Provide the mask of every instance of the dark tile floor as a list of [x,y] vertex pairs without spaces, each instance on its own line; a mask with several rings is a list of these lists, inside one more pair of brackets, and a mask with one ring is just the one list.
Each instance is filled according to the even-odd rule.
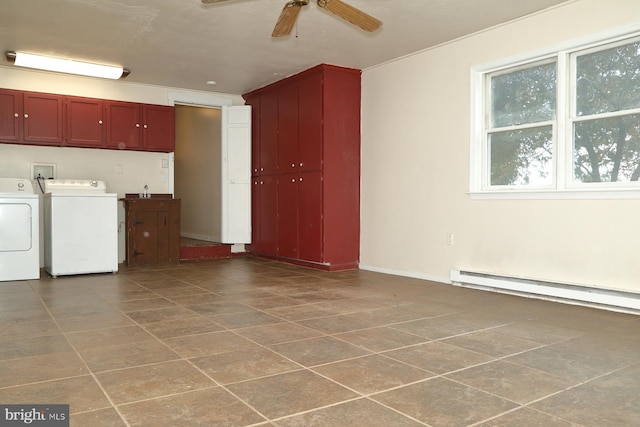
[[632,315],[461,288],[364,271],[330,273],[247,257],[158,268],[123,269],[117,274],[75,276],[0,283],[0,403],[69,403],[72,426],[385,426],[628,426],[640,423],[640,317]]

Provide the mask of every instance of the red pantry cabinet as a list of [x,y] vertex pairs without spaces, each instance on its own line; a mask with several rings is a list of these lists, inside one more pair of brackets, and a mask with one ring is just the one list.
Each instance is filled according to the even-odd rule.
[[341,270],[357,268],[359,259],[360,139],[360,70],[323,64],[244,95],[247,104],[253,107],[254,130],[253,139],[253,242],[249,249],[259,255],[328,270]]

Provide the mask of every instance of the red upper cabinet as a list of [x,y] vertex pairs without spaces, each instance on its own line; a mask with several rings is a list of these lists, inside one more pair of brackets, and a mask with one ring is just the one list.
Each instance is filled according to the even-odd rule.
[[28,143],[47,145],[62,145],[64,137],[63,126],[64,109],[63,96],[48,94],[29,92],[25,92],[23,98],[23,142]]
[[279,88],[278,93],[278,173],[298,173],[299,156],[298,149],[299,134],[298,85],[294,84]]
[[142,134],[143,148],[148,151],[173,152],[175,148],[175,126],[174,107],[168,106],[142,104]]
[[0,89],[0,142],[24,144],[148,151],[161,152],[173,152],[175,148],[175,111],[173,106],[136,103],[3,89]]
[[166,106],[114,101],[106,101],[105,105],[106,135],[106,148],[169,152],[174,151],[175,145],[175,124],[174,107]]
[[140,127],[141,125],[141,112],[140,105],[136,103],[112,101],[105,101],[105,105],[106,137],[105,144],[107,148],[136,150],[141,149]]
[[298,160],[300,171],[318,171],[322,169],[323,147],[323,74],[318,71],[305,78],[299,83],[299,98],[298,103],[299,115]]
[[22,140],[23,104],[23,93],[19,91],[8,90],[0,89],[0,141],[7,142],[18,142]]
[[322,73],[312,73],[311,75],[293,84],[279,88],[278,93],[278,173],[285,173],[321,170],[322,164],[323,135],[322,131],[323,113]]
[[247,98],[247,99],[245,104],[251,106],[252,122],[252,176],[258,176],[260,168],[260,152],[258,148],[260,145],[260,97],[257,96]]
[[0,94],[0,141],[7,142],[46,145],[62,145],[64,137],[64,97],[59,95],[9,90],[1,89]]
[[103,146],[105,133],[103,101],[99,99],[70,97],[66,97],[66,145],[76,147],[82,147],[99,148]]
[[268,92],[260,95],[260,143],[257,148],[259,151],[259,169],[258,173],[262,175],[268,175],[277,173],[278,151],[278,97],[277,92]]

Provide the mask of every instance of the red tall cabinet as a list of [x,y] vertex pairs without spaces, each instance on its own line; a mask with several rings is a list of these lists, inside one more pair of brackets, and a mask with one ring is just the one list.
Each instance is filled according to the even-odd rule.
[[360,70],[323,64],[244,95],[247,104],[252,106],[253,116],[253,238],[250,250],[259,255],[333,271],[357,268],[359,259],[360,141]]

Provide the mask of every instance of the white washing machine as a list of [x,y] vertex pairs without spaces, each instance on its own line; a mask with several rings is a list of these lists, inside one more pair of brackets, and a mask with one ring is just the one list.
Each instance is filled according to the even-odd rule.
[[88,180],[55,179],[44,181],[43,209],[44,213],[44,247],[45,269],[52,276],[113,272],[118,272],[118,239],[117,194],[107,193],[104,181]]
[[0,178],[0,281],[32,280],[40,278],[39,233],[39,196],[34,193],[32,184],[29,180],[16,178]]

